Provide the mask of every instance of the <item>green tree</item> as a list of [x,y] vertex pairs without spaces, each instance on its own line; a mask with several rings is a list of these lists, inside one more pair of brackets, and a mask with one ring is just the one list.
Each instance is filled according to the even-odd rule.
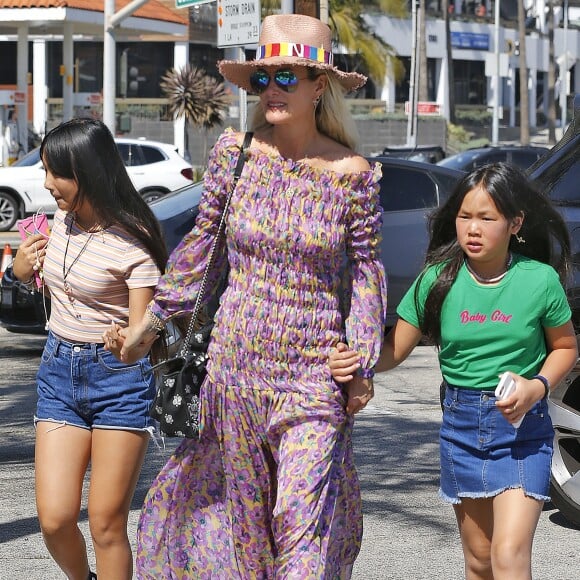
[[364,64],[365,70],[374,82],[382,86],[386,76],[388,65],[392,68],[395,79],[401,79],[404,75],[404,67],[391,46],[386,43],[372,31],[363,16],[381,13],[394,17],[404,17],[408,15],[405,0],[379,0],[373,1],[329,0],[329,24],[332,30],[336,41],[346,48],[350,52],[358,55]]
[[528,68],[526,62],[526,32],[525,21],[526,15],[523,0],[517,0],[518,16],[518,36],[520,45],[519,64],[520,96],[520,143],[523,145],[529,145],[530,141],[529,112],[528,74]]

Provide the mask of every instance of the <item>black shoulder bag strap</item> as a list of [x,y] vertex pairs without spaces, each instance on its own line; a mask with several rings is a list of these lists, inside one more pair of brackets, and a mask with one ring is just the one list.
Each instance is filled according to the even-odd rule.
[[204,299],[208,278],[215,259],[221,236],[225,230],[226,219],[231,200],[244,166],[247,156],[246,150],[249,148],[253,136],[253,132],[246,132],[234,172],[233,183],[227,196],[216,234],[211,247],[208,260],[202,278],[186,334],[182,344],[179,356],[185,357],[189,349],[193,344],[192,340]]

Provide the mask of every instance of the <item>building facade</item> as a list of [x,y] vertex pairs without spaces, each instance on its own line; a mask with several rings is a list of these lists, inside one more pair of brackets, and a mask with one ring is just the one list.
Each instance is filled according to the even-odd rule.
[[[26,151],[30,141],[27,133],[42,135],[53,125],[74,115],[102,115],[107,84],[111,79],[117,130],[126,130],[126,120],[134,116],[147,120],[171,120],[158,82],[170,68],[191,64],[217,76],[216,62],[221,58],[236,58],[233,49],[221,50],[216,47],[217,31],[216,3],[201,4],[188,9],[175,9],[175,0],[151,0],[142,3],[114,27],[114,73],[111,78],[104,78],[107,32],[105,25],[107,4],[120,13],[136,3],[124,0],[0,0],[0,136],[9,122],[17,122],[20,147]],[[519,62],[516,0],[502,0],[499,27],[499,44],[495,46],[495,0],[462,0],[449,3],[452,53],[452,62],[447,61],[445,28],[441,0],[426,0],[425,32],[428,100],[447,118],[449,113],[449,90],[453,91],[455,103],[465,107],[492,107],[498,100],[503,125],[516,126],[519,95]],[[541,124],[547,111],[549,48],[546,17],[546,0],[525,0],[528,15],[526,45],[531,128]],[[374,32],[394,48],[406,68],[406,78],[398,81],[389,73],[383,83],[372,83],[355,97],[381,100],[386,111],[393,111],[409,99],[412,26],[412,18],[400,19],[374,14],[366,20]],[[580,91],[580,74],[576,74],[580,53],[579,0],[564,0],[555,9],[554,45],[556,57],[558,102],[564,104],[566,96]],[[175,143],[183,150],[183,125],[175,122]],[[501,82],[497,90],[494,82],[496,50],[499,54]],[[448,87],[447,66],[453,66],[454,86]],[[348,65],[349,55],[337,54],[338,62]]]

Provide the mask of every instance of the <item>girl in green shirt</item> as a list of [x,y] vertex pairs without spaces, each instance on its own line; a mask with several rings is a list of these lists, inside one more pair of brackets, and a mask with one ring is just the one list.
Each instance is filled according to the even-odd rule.
[[[441,370],[446,386],[440,441],[441,478],[440,497],[453,505],[462,541],[467,579],[531,579],[531,557],[533,537],[544,502],[549,499],[550,469],[554,433],[548,411],[547,399],[551,386],[558,384],[574,366],[579,355],[570,310],[562,283],[568,272],[571,245],[565,223],[546,197],[535,191],[523,173],[506,163],[480,167],[462,179],[447,202],[429,218],[431,237],[424,269],[398,306],[399,321],[388,334],[375,370],[386,371],[402,363],[424,336],[437,346]],[[358,382],[359,354],[340,343],[330,356],[329,365],[337,383]],[[515,392],[503,400],[496,399],[494,390],[500,375],[507,371],[516,382]],[[365,394],[361,407],[371,399]]]

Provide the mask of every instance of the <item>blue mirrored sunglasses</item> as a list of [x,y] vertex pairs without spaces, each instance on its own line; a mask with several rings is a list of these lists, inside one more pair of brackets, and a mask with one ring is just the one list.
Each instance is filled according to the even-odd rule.
[[295,92],[298,86],[299,78],[292,70],[286,70],[282,69],[274,72],[272,76],[264,70],[258,70],[250,75],[250,84],[254,93],[261,94],[266,90],[269,85],[272,77],[277,87],[288,93]]

